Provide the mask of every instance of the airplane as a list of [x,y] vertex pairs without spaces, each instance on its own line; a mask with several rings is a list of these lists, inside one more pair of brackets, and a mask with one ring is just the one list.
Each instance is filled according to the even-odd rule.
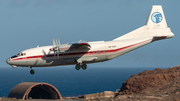
[[171,31],[171,30],[167,25],[163,10],[161,5],[153,5],[146,23],[145,25],[113,40],[109,41],[98,41],[92,42],[84,41],[80,41],[76,43],[60,44],[60,40],[59,39],[53,40],[53,45],[49,46],[45,46],[28,49],[21,52],[16,55],[9,58],[6,62],[14,68],[19,67],[29,67],[30,69],[30,73],[33,74],[36,72],[31,68],[34,67],[42,67],[55,66],[72,65],[76,65],[75,68],[76,70],[80,70],[81,67],[84,71],[87,67],[87,64],[91,63],[102,62],[107,61],[122,55],[126,53],[156,41],[164,39],[172,38],[175,36],[174,35]]

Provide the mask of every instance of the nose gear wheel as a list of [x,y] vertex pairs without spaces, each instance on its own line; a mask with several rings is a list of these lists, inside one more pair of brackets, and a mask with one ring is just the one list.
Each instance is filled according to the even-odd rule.
[[34,70],[30,70],[30,73],[33,74],[36,72]]
[[30,74],[34,74],[36,72],[31,68],[33,67],[28,67],[32,70],[30,70]]

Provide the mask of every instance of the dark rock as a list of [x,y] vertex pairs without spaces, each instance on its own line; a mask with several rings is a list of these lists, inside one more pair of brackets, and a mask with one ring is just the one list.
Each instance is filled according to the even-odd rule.
[[[124,82],[119,93],[121,95],[127,94],[125,95],[134,94],[149,94],[160,89],[164,89],[161,87],[164,87],[166,84],[166,89],[168,89],[167,85],[175,81],[173,80],[175,80],[179,77],[180,71],[180,65],[177,66],[172,68],[164,69],[157,68],[154,70],[148,71],[144,71],[138,74],[132,76],[127,80]],[[176,84],[180,84],[179,80],[178,82],[177,80],[176,83]],[[176,87],[170,89],[175,90]],[[179,86],[180,88],[180,85],[178,85]]]

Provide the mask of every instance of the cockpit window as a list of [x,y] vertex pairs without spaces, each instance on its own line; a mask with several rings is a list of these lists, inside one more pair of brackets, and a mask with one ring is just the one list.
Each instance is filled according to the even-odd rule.
[[15,55],[11,57],[11,59],[14,58],[18,57],[16,56],[18,55]]
[[21,52],[16,55],[18,56],[23,56],[27,54],[25,53],[23,53]]
[[22,52],[18,53],[18,54],[11,57],[12,58],[16,58],[17,57],[26,55],[26,53],[23,53]]

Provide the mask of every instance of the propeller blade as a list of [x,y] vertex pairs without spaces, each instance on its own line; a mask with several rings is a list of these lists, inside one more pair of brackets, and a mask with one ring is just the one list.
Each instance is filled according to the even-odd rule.
[[59,59],[59,52],[60,44],[57,42],[59,42],[59,38],[56,40],[57,44],[57,55]]
[[59,47],[60,45],[60,41],[58,37]]
[[42,51],[44,55],[45,58],[46,56],[46,51],[45,53],[44,48]]
[[55,46],[55,39],[53,39],[53,49]]

